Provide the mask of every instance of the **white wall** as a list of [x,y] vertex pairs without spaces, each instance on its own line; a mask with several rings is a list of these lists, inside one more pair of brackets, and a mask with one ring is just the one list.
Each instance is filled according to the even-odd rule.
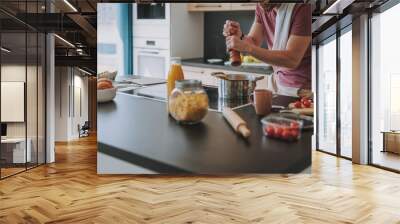
[[1,81],[1,108],[4,108],[4,110],[1,110],[1,122],[24,122],[25,93],[25,82],[5,82]]
[[75,112],[73,110],[73,117],[71,126],[72,128],[71,132],[72,138],[76,138],[79,137],[78,127],[77,129],[78,124],[83,125],[85,121],[88,121],[88,78],[85,76],[81,76],[81,73],[77,75],[75,72],[74,79],[74,84],[73,82],[74,88],[73,97],[75,105],[73,109]]
[[[34,66],[17,63],[4,63],[1,68],[1,81],[22,82],[26,83],[26,106],[24,105],[21,112],[26,114],[26,120],[21,122],[6,122],[7,126],[7,138],[23,138],[27,137],[29,140],[32,158],[33,163],[38,158],[40,163],[44,163],[45,137],[45,129],[44,102],[45,98],[44,93],[45,93],[44,86],[44,75],[42,72],[42,67],[37,67],[36,64]],[[0,110],[13,110],[10,108],[3,108]],[[2,97],[8,97],[3,95]],[[40,155],[37,157],[37,153]]]
[[[78,124],[83,125],[84,122],[88,120],[88,78],[77,69],[69,67],[56,67],[55,100],[55,141],[69,141],[78,138]],[[81,108],[82,112],[79,112]]]
[[68,73],[68,67],[56,67],[55,70],[55,141],[68,141],[68,126],[69,106],[68,101],[69,99],[68,90],[69,82],[70,84]]
[[171,3],[171,20],[170,27],[171,57],[192,58],[198,58],[204,56],[204,13],[192,13],[187,10],[188,3]]
[[[1,81],[18,81],[25,82],[25,65],[11,64],[7,65],[2,65],[1,68]],[[25,137],[25,126],[26,126],[24,122],[13,122],[11,123],[7,123],[7,137]],[[6,110],[6,108],[1,108],[1,110]]]
[[[14,64],[4,64],[1,68],[1,81],[11,81],[26,82],[25,78],[26,72],[26,68],[24,63],[24,65]],[[25,137],[25,122],[9,122],[11,123],[7,123],[7,136],[10,137]],[[27,67],[28,74],[32,73],[35,68],[31,66]],[[34,95],[27,93],[28,97]],[[7,110],[7,108],[1,108],[1,110]],[[29,121],[33,119],[28,118]],[[35,93],[34,97],[35,95],[36,97],[36,91]]]

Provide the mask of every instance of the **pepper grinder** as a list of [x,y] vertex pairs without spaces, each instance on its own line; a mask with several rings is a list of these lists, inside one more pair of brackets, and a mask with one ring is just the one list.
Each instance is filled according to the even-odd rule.
[[[241,63],[241,59],[240,52],[232,49],[229,49],[230,61],[232,66],[240,66],[242,62]],[[237,33],[231,33],[231,35],[235,35]]]

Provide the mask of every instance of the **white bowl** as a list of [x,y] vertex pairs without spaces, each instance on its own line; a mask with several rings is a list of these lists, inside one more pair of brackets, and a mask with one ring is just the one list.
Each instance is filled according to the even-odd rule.
[[217,63],[221,63],[224,61],[222,59],[214,58],[210,58],[212,59],[207,59],[207,62],[213,64]]
[[112,101],[115,98],[117,90],[116,88],[111,88],[107,89],[97,90],[97,101],[100,103]]

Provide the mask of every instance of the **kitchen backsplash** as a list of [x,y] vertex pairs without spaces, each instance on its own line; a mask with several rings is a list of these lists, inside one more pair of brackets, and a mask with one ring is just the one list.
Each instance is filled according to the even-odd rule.
[[205,12],[205,29],[204,48],[204,56],[206,59],[213,58],[220,58],[227,59],[226,47],[225,43],[225,39],[222,34],[223,25],[227,19],[234,20],[240,22],[242,31],[246,33],[249,31],[254,20],[254,11],[246,11],[242,12]]

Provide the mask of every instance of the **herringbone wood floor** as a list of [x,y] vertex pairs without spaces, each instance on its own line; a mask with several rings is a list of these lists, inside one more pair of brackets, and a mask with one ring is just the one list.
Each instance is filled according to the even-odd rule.
[[216,177],[209,176],[193,177],[141,176],[97,176],[96,171],[96,138],[88,138],[68,144],[58,144],[55,164],[40,167],[22,174],[0,181],[0,223],[153,223],[362,223],[400,223],[400,175],[366,166],[353,165],[348,161],[318,152],[313,153],[312,175],[265,175],[257,176],[251,175]]

